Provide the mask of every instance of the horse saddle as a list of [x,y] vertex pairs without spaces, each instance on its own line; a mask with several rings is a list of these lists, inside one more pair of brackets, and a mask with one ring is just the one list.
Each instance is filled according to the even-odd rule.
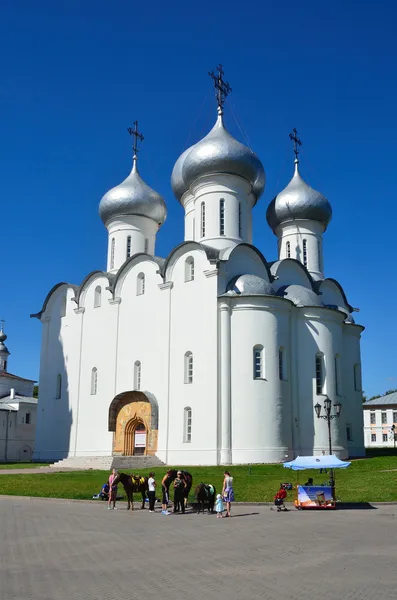
[[204,484],[205,491],[208,497],[212,496],[214,493],[214,489],[213,485],[209,484]]

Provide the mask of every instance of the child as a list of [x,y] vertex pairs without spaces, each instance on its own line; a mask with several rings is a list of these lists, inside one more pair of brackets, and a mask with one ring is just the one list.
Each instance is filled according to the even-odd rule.
[[217,494],[217,498],[216,500],[215,507],[217,515],[217,518],[223,518],[222,512],[224,511],[224,507],[222,498],[221,494]]
[[274,503],[277,508],[277,512],[279,512],[283,509],[285,511],[287,511],[287,509],[284,505],[284,500],[287,496],[287,492],[284,488],[283,484],[280,484],[280,488],[278,492],[276,494],[274,498]]

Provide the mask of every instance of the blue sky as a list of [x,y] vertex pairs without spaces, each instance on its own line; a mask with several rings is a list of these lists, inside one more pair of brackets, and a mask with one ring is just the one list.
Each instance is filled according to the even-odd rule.
[[41,325],[28,315],[39,310],[49,289],[59,281],[79,283],[90,270],[105,268],[107,235],[96,210],[103,194],[127,176],[131,163],[131,141],[125,129],[137,119],[146,138],[140,155],[140,171],[145,180],[165,197],[170,214],[158,237],[157,254],[164,256],[183,239],[183,211],[171,193],[170,176],[175,161],[184,148],[206,134],[216,118],[215,103],[208,72],[220,62],[233,89],[226,111],[226,124],[233,134],[243,140],[239,126],[264,164],[267,175],[266,192],[254,210],[254,241],[269,261],[276,259],[276,240],[265,220],[266,204],[290,181],[294,161],[287,133],[296,126],[302,138],[301,169],[306,180],[329,198],[335,215],[325,235],[325,274],[340,280],[352,305],[361,308],[356,320],[366,326],[362,344],[364,390],[371,395],[397,386],[396,350],[397,330],[396,310],[397,284],[395,228],[396,216],[396,36],[397,4],[392,0],[369,1],[255,1],[145,2],[92,0],[40,1],[18,0],[2,4],[0,15],[0,168],[3,269],[0,315],[6,318],[11,372],[38,379]]

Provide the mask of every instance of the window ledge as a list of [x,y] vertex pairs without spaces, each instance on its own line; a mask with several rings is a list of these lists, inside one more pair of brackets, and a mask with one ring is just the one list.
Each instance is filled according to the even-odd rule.
[[253,380],[256,381],[267,381],[267,378],[263,377],[253,377]]

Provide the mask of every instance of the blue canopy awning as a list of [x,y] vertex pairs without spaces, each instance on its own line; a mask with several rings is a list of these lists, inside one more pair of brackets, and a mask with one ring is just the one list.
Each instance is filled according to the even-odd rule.
[[324,469],[345,468],[350,466],[351,462],[342,461],[334,455],[323,455],[319,456],[299,456],[292,461],[284,463],[284,468],[289,468],[294,470],[317,469]]

